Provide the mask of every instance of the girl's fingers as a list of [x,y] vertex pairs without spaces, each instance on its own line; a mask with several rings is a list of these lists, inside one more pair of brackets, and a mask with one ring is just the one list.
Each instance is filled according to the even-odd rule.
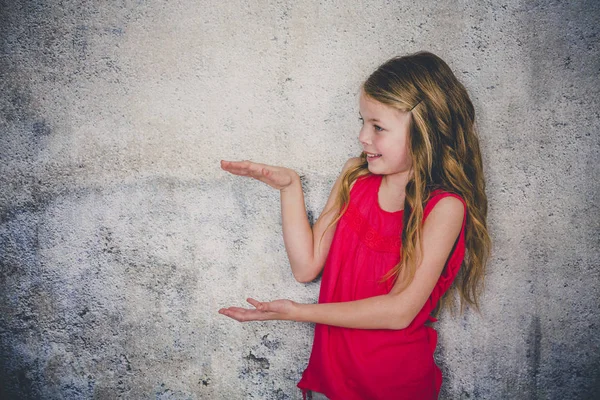
[[224,308],[220,310],[218,311],[220,312],[222,311],[227,312],[243,312],[248,310],[248,309],[240,307],[226,307],[228,308]]
[[264,308],[262,303],[254,299],[250,298],[249,297],[246,301],[257,309],[262,311]]
[[236,307],[231,307],[219,310],[219,313],[226,316],[241,322],[261,320],[260,312],[256,310],[252,310]]
[[248,161],[237,162],[227,161],[222,161],[221,164],[222,169],[228,172],[238,175],[248,175],[250,169],[252,164]]
[[264,165],[248,161],[234,162],[221,160],[221,168],[226,171],[236,175],[245,176],[251,176],[258,179],[263,176],[263,171]]
[[274,314],[270,308],[270,303],[266,303],[260,302],[252,298],[248,298],[247,302],[256,308],[254,309],[250,309],[239,307],[232,307],[222,308],[217,311],[221,314],[241,322],[254,321],[262,321],[274,319],[277,319],[276,314]]
[[279,190],[289,185],[292,180],[288,173],[282,173],[286,169],[248,161],[240,161],[236,162],[221,160],[221,168],[226,171],[239,176],[248,176],[258,180],[270,186]]

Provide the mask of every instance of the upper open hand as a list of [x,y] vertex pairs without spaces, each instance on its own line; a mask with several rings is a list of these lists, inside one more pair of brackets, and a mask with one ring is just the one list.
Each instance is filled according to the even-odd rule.
[[226,171],[236,175],[251,177],[265,183],[278,190],[284,189],[292,184],[294,178],[298,176],[297,173],[290,169],[282,167],[273,166],[257,163],[250,161],[229,161],[221,160],[221,168]]

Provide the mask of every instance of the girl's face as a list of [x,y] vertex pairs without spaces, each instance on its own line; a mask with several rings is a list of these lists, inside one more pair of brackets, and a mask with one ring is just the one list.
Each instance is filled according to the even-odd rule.
[[367,154],[368,168],[371,173],[390,176],[399,175],[406,179],[412,166],[412,159],[409,149],[409,141],[411,117],[411,112],[403,112],[375,100],[367,96],[361,90],[360,99],[360,114],[363,125],[360,131],[359,140],[363,147],[363,151]]

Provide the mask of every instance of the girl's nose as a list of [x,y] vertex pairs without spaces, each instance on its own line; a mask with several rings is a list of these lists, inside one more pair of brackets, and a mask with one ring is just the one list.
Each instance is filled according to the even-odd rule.
[[366,146],[371,144],[371,140],[370,136],[365,128],[361,128],[359,135],[359,142],[364,146]]

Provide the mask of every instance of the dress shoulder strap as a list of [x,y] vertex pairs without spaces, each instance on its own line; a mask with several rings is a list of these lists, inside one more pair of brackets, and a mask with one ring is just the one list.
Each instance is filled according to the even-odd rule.
[[466,249],[465,242],[465,232],[467,216],[467,206],[465,201],[459,194],[444,191],[439,189],[432,192],[430,198],[425,207],[424,212],[424,221],[438,202],[445,197],[454,197],[458,199],[463,203],[465,211],[462,226],[457,240],[449,257],[445,268],[436,285],[432,294],[436,301],[442,296],[451,285],[455,278],[462,264],[465,254]]
[[[429,214],[437,203],[442,199],[446,197],[453,197],[459,199],[463,204],[465,208],[465,221],[466,219],[466,214],[467,208],[466,203],[462,197],[456,193],[443,191],[442,189],[437,189],[432,192],[429,199],[426,204],[424,210],[423,218],[425,219]],[[463,222],[463,228],[464,226],[464,220]]]

